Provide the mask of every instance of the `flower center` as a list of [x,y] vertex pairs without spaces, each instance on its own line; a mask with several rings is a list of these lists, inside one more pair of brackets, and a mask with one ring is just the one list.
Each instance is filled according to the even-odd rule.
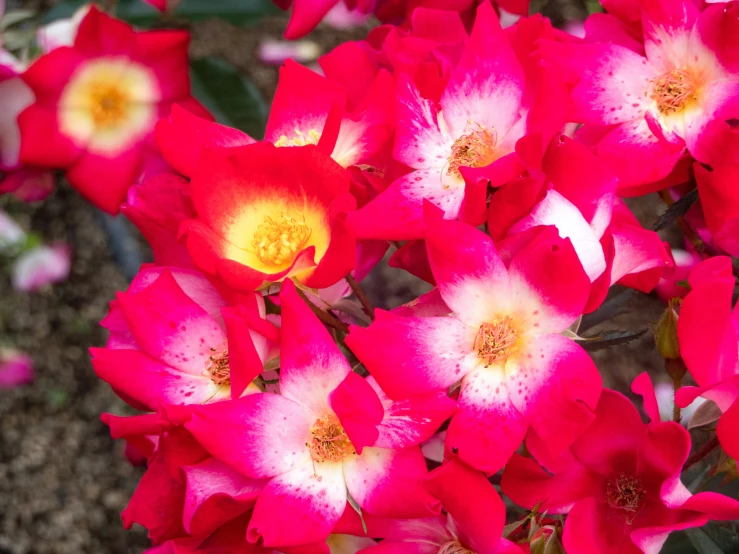
[[251,243],[254,252],[261,262],[269,266],[281,266],[291,263],[299,251],[303,249],[311,235],[311,230],[307,225],[303,214],[298,214],[298,218],[293,218],[281,212],[279,218],[265,217],[263,223],[258,226]]
[[474,168],[487,166],[495,160],[495,149],[497,137],[493,129],[489,130],[475,123],[469,123],[467,129],[469,132],[456,139],[452,147],[450,156],[448,160],[448,166],[447,175],[461,176],[459,169],[461,166]]
[[310,430],[311,436],[310,440],[306,445],[309,449],[311,457],[314,462],[320,463],[328,461],[335,462],[342,461],[346,456],[357,453],[349,438],[340,423],[336,415],[331,414],[318,419]]
[[309,144],[317,145],[321,137],[321,133],[313,129],[310,130],[307,135],[296,128],[294,130],[295,134],[295,138],[289,138],[283,134],[274,144],[278,147],[289,146],[305,146]]
[[228,352],[217,355],[209,356],[209,363],[206,370],[212,381],[216,385],[230,385],[230,369]]
[[629,512],[628,524],[632,523],[635,516],[642,507],[644,503],[644,499],[645,491],[640,480],[635,477],[621,473],[617,478],[608,482],[606,488],[606,497],[610,507],[620,509]]
[[665,115],[669,115],[681,111],[692,101],[697,100],[697,90],[698,88],[694,74],[686,68],[679,68],[668,72],[657,78],[652,81],[651,98],[656,102],[659,112]]
[[444,544],[439,550],[438,554],[475,554],[475,553],[461,545],[458,541],[454,540]]
[[485,368],[496,362],[503,362],[508,359],[515,349],[518,338],[518,333],[514,325],[513,319],[509,316],[505,316],[490,323],[483,323],[480,327],[474,341],[473,347],[479,358],[485,361]]
[[108,127],[118,125],[125,117],[130,100],[129,95],[116,84],[104,83],[92,83],[90,93],[91,116],[95,124],[100,127]]

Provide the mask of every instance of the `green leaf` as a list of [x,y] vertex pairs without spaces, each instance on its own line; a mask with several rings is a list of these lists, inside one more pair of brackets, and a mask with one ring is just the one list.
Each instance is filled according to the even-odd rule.
[[587,351],[594,351],[626,343],[639,338],[647,332],[647,328],[635,331],[623,331],[613,330],[601,332],[599,335],[590,337],[579,337],[574,340]]
[[720,547],[700,528],[696,528],[692,529],[687,529],[686,532],[689,540],[700,554],[724,554]]
[[235,68],[223,59],[208,57],[190,61],[191,73],[192,93],[216,118],[221,123],[242,130],[258,141],[263,138],[266,124],[267,108],[262,96],[254,84],[247,78],[239,74]]
[[[221,18],[235,25],[247,25],[256,23],[263,16],[281,12],[270,0],[183,0],[175,9],[172,18],[173,23],[199,21],[216,17]],[[115,11],[115,16],[136,25],[146,27],[160,21],[162,16],[156,9],[141,0],[118,0]],[[71,17],[76,10],[87,2],[83,0],[63,0],[57,4],[44,16],[43,21],[47,23],[57,19]]]

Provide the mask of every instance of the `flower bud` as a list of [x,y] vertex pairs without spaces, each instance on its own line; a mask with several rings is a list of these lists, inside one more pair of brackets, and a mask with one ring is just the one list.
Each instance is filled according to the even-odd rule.
[[667,308],[656,325],[655,334],[655,340],[657,349],[660,355],[667,360],[675,360],[680,358],[680,354],[679,343],[677,333],[677,324],[678,316],[675,308],[680,304],[681,300],[676,297],[670,300]]
[[540,527],[533,535],[530,542],[530,550],[531,554],[565,554],[564,549],[558,537],[556,527],[552,525]]
[[674,382],[680,382],[687,371],[687,368],[684,362],[680,357],[676,359],[665,359],[665,371]]

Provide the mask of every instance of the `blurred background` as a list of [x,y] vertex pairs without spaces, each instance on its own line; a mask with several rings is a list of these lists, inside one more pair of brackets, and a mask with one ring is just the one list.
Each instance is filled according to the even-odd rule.
[[[113,442],[99,417],[103,411],[121,415],[132,413],[93,372],[86,349],[105,343],[105,332],[97,325],[117,291],[123,290],[140,263],[152,260],[149,250],[132,224],[100,214],[63,182],[47,200],[36,205],[17,202],[8,195],[0,197],[0,206],[26,230],[32,229],[44,243],[62,242],[71,245],[72,263],[68,280],[32,293],[16,292],[11,285],[9,266],[0,259],[0,346],[30,353],[35,371],[35,380],[27,385],[0,391],[0,554],[142,553],[149,544],[142,527],[125,532],[119,518],[144,470],[130,465],[123,453],[124,444]],[[274,59],[275,41],[280,41],[288,18],[267,0],[185,0],[180,8],[211,13],[223,8],[223,18],[188,23],[192,33],[193,79],[194,93],[220,120],[260,137],[277,83],[278,66]],[[663,380],[662,361],[654,350],[653,338],[649,331],[636,341],[593,353],[607,385],[625,392],[632,378],[646,369]],[[410,300],[429,288],[408,274],[381,264],[364,283],[376,306],[391,308]],[[364,38],[373,21],[342,29],[339,20],[332,25],[324,23],[308,36],[301,50],[308,65],[340,43]],[[628,330],[644,329],[656,322],[665,306],[656,298],[636,293],[625,307],[628,312],[599,327]],[[532,1],[532,10],[544,12],[559,26],[581,22],[593,6],[584,1]],[[23,2],[9,1],[6,9],[32,9],[50,19],[70,15],[80,2]],[[645,227],[651,225],[663,209],[656,196],[630,203]],[[152,16],[153,10],[138,0],[120,0],[117,14],[131,21]],[[685,540],[675,536],[668,551],[675,553],[696,552]]]

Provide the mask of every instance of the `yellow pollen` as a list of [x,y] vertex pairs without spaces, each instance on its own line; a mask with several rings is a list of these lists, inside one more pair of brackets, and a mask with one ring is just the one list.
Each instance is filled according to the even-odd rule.
[[468,133],[456,139],[452,147],[450,156],[448,160],[448,166],[447,175],[461,176],[459,169],[462,166],[475,168],[487,166],[495,160],[495,149],[497,138],[495,131],[481,126],[479,124],[470,122],[467,127]]
[[318,419],[310,430],[311,436],[310,440],[306,445],[309,449],[311,457],[314,463],[320,463],[328,461],[333,462],[337,462],[343,460],[346,456],[357,453],[349,438],[340,423],[336,415],[331,414]]
[[518,333],[514,325],[513,319],[509,316],[505,316],[490,323],[483,323],[480,327],[474,341],[473,347],[479,358],[485,361],[485,368],[496,362],[503,362],[508,359],[515,349],[518,338]]
[[474,552],[466,548],[459,543],[460,542],[455,540],[444,544],[439,550],[438,554],[475,554]]
[[230,369],[228,352],[225,352],[219,355],[209,356],[209,363],[206,369],[206,371],[215,385],[230,385]]
[[97,82],[99,83],[92,83],[90,93],[91,115],[94,122],[98,127],[110,127],[119,124],[125,117],[130,101],[129,95],[116,84]]
[[698,87],[694,74],[686,68],[680,68],[668,72],[652,81],[651,98],[656,102],[659,112],[665,115],[669,115],[681,111],[691,102],[697,100],[697,93]]
[[307,135],[296,128],[294,130],[295,134],[295,138],[289,138],[283,134],[274,144],[278,147],[291,146],[305,146],[309,144],[317,145],[321,137],[321,133],[315,130],[311,129]]
[[644,503],[644,497],[645,491],[640,480],[635,477],[621,473],[617,479],[612,480],[607,483],[606,492],[607,501],[610,507],[624,510],[630,513],[626,522],[631,524]]
[[298,218],[291,217],[283,212],[278,218],[265,217],[263,223],[259,225],[253,237],[251,244],[254,252],[261,262],[269,266],[281,266],[291,263],[299,251],[303,249],[311,235],[311,230],[307,225],[303,214],[298,214]]

